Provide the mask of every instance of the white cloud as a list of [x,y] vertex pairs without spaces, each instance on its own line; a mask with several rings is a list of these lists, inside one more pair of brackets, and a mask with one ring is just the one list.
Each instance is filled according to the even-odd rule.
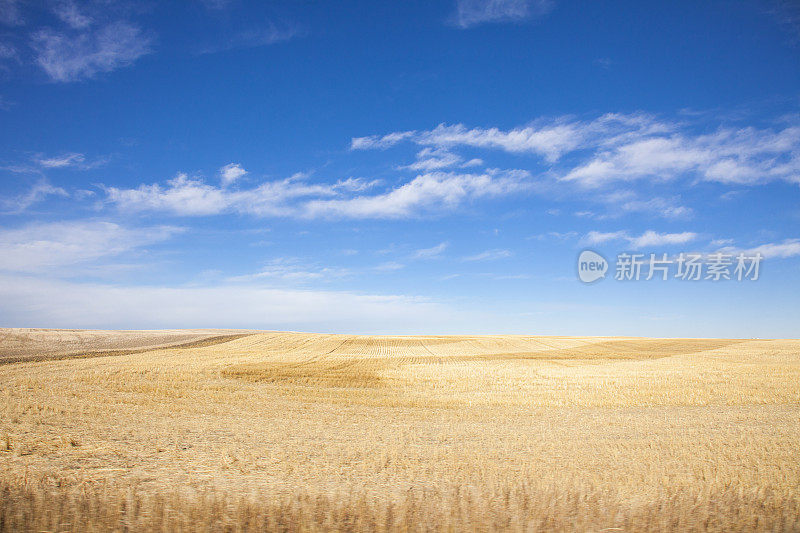
[[236,191],[207,184],[201,180],[180,174],[163,186],[158,184],[142,185],[135,189],[106,188],[107,200],[124,210],[137,211],[159,211],[186,216],[210,215],[231,212],[261,216],[287,216],[305,218],[402,218],[454,208],[462,203],[478,198],[504,195],[524,190],[529,186],[529,174],[521,171],[488,171],[483,174],[430,173],[419,175],[410,182],[384,193],[353,196],[377,185],[377,181],[350,178],[331,184],[308,184],[302,174],[280,181],[265,182],[256,188]]
[[392,133],[382,136],[371,136],[355,138],[351,139],[351,150],[374,149],[386,149],[410,137],[416,133],[411,131],[407,131],[405,132],[398,132]]
[[489,23],[512,22],[522,21],[531,17],[545,14],[553,8],[553,2],[549,0],[456,0],[456,9],[451,21],[460,28],[469,28],[480,24]]
[[85,160],[85,155],[78,153],[70,153],[50,158],[41,158],[36,161],[42,166],[46,168],[62,168],[82,164]]
[[206,184],[199,180],[191,179],[185,174],[180,174],[167,182],[167,187],[163,187],[157,184],[149,185],[142,185],[136,189],[121,189],[110,187],[106,189],[108,200],[123,209],[134,211],[165,211],[180,215],[208,215],[221,213],[229,208],[231,201],[227,192],[222,189]]
[[243,191],[231,191],[210,185],[181,173],[167,183],[166,188],[158,184],[142,185],[136,189],[119,189],[111,187],[107,189],[108,200],[116,204],[122,209],[136,211],[162,211],[184,216],[212,215],[230,211],[262,215],[288,215],[291,211],[285,203],[288,199],[311,195],[335,194],[332,186],[322,186],[308,185],[296,178],[264,183],[257,188]]
[[684,244],[697,239],[697,234],[693,232],[669,233],[659,233],[649,230],[637,237],[632,237],[630,240],[632,246],[637,249],[652,246],[671,245]]
[[4,207],[7,213],[19,213],[24,211],[33,205],[44,200],[47,196],[57,196],[66,197],[70,195],[62,188],[53,186],[45,180],[41,180],[33,185],[29,191],[19,196],[11,198],[0,199],[0,202]]
[[576,148],[578,143],[577,132],[571,124],[561,123],[542,127],[527,127],[504,131],[495,128],[485,129],[479,128],[467,129],[464,125],[458,124],[450,126],[441,124],[432,130],[421,132],[401,132],[378,136],[352,139],[352,149],[388,148],[405,140],[411,140],[417,144],[445,148],[461,145],[479,148],[501,149],[513,153],[536,153],[544,156],[549,160],[555,160],[564,152]]
[[91,18],[80,11],[77,5],[73,2],[69,0],[64,0],[57,3],[54,7],[54,12],[56,16],[73,29],[84,29],[90,26],[93,22]]
[[67,154],[51,158],[39,159],[37,163],[46,168],[59,168],[71,166],[82,163],[85,159],[84,154],[75,153]]
[[532,235],[526,238],[533,240],[542,241],[553,239],[562,241],[576,239],[579,234],[575,231],[560,232],[554,231]]
[[496,128],[468,128],[462,124],[448,125],[442,124],[431,130],[396,132],[381,136],[354,138],[351,144],[352,149],[386,148],[402,142],[411,142],[435,150],[447,150],[449,159],[420,158],[420,164],[444,165],[461,157],[451,151],[458,146],[500,150],[514,154],[535,154],[552,166],[550,172],[565,182],[577,183],[585,187],[599,187],[613,182],[638,180],[667,181],[685,177],[728,184],[751,185],[778,180],[800,183],[800,125],[789,122],[780,127],[760,129],[723,126],[710,133],[699,132],[701,124],[661,120],[643,113],[625,114],[608,113],[592,120],[578,120],[572,117],[559,117],[549,120],[540,120],[526,126],[503,130]]
[[254,27],[237,32],[230,35],[223,41],[204,48],[199,52],[205,54],[241,48],[253,48],[270,45],[289,40],[303,33],[298,27],[290,26],[280,27],[273,23],[269,23],[262,27]]
[[660,180],[671,180],[686,174],[696,175],[704,180],[732,184],[749,185],[781,179],[800,184],[800,127],[791,126],[780,130],[734,129],[726,128],[709,135],[693,135],[686,133],[633,139],[596,153],[592,159],[566,173],[562,178],[567,181],[574,181],[586,186],[598,186],[613,181],[628,181],[645,178]]
[[417,153],[415,162],[403,168],[407,168],[416,171],[427,171],[440,169],[450,167],[458,164],[462,162],[462,158],[459,156],[441,148],[425,148]]
[[41,224],[32,224],[14,229],[0,229],[0,270],[23,272],[38,272],[58,269],[67,266],[90,262],[105,257],[115,256],[134,249],[166,240],[182,230],[178,228],[166,226],[139,228],[126,228],[114,223],[99,221],[78,221]]
[[539,155],[549,162],[555,162],[566,153],[584,148],[588,145],[605,145],[609,143],[621,142],[633,136],[662,133],[674,127],[660,122],[645,114],[632,114],[628,115],[609,113],[590,121],[579,121],[569,117],[560,117],[550,120],[539,120],[527,126],[504,130],[497,128],[468,128],[462,124],[449,125],[441,124],[432,130],[396,132],[381,136],[354,138],[351,143],[351,149],[384,149],[405,141],[410,141],[423,146],[450,148],[458,146],[502,150],[510,153]]
[[276,280],[283,282],[292,282],[301,283],[322,280],[327,280],[344,277],[350,274],[349,270],[340,268],[311,266],[301,264],[296,260],[289,258],[278,258],[271,261],[261,270],[254,274],[232,277],[228,281]]
[[0,59],[12,59],[17,58],[18,53],[16,48],[12,44],[0,42]]
[[671,199],[656,197],[648,200],[629,200],[618,204],[617,208],[624,212],[632,212],[643,213],[671,219],[689,218],[694,214],[694,209],[681,205],[677,205],[675,199]]
[[341,190],[353,192],[362,192],[373,188],[381,184],[382,180],[377,179],[373,180],[368,180],[361,178],[351,178],[340,180],[336,183],[335,187]]
[[759,253],[765,258],[787,258],[800,256],[800,239],[795,238],[793,239],[787,239],[778,243],[767,243],[748,249],[742,249],[731,247],[722,248],[720,251],[724,253],[734,254],[743,253],[747,255],[752,255]]
[[151,39],[142,33],[139,28],[127,22],[119,21],[98,28],[80,32],[62,32],[47,28],[41,29],[33,34],[31,45],[36,53],[36,62],[53,81],[70,82],[92,77],[98,73],[107,72],[129,65],[137,59],[151,51]]
[[471,262],[478,261],[489,261],[502,259],[511,257],[514,255],[511,251],[504,249],[491,249],[475,255],[464,257],[462,261],[467,261]]
[[602,244],[610,241],[627,239],[627,233],[623,231],[611,232],[605,232],[591,231],[583,238],[583,242],[590,245],[597,244]]
[[435,246],[429,248],[419,249],[414,252],[413,257],[417,259],[425,259],[437,257],[441,255],[449,246],[449,242],[443,242]]
[[305,175],[298,174],[283,180],[266,182],[252,189],[242,190],[230,190],[224,187],[210,185],[197,178],[191,178],[182,172],[163,186],[158,184],[142,185],[135,189],[106,188],[107,201],[115,204],[123,210],[136,211],[158,211],[185,216],[215,215],[227,212],[232,212],[262,216],[301,216],[298,200],[304,198],[332,197],[348,192],[361,191],[373,186],[377,183],[355,178],[350,178],[331,184],[310,184],[305,182]]
[[734,240],[729,238],[725,238],[723,239],[714,239],[710,242],[710,246],[713,247],[719,247],[726,246],[730,245],[734,243]]
[[[600,244],[613,241],[627,241],[633,249],[684,244],[695,241],[699,238],[699,234],[692,232],[670,233],[660,233],[649,230],[639,235],[630,235],[627,231],[607,232],[589,231],[580,242],[587,245]],[[730,254],[744,253],[750,256],[760,252],[764,258],[786,258],[800,256],[800,239],[789,239],[776,243],[768,243],[747,249],[731,246],[733,239],[713,239],[709,246],[723,253]]]
[[760,253],[766,258],[786,258],[800,255],[800,239],[788,239],[780,243],[768,243],[749,250],[749,254]]
[[219,171],[220,178],[223,186],[227,186],[233,183],[240,178],[247,174],[247,171],[237,163],[231,163],[220,168]]
[[639,213],[671,219],[681,219],[690,218],[694,213],[693,209],[679,204],[681,197],[650,197],[642,200],[633,190],[618,190],[614,192],[593,197],[607,205],[612,213],[598,216],[594,218],[610,218],[629,213]]
[[418,144],[438,146],[453,146],[462,145],[479,148],[501,149],[513,153],[533,153],[541,155],[548,161],[555,161],[563,152],[574,149],[579,141],[577,132],[572,124],[564,122],[540,127],[531,126],[504,131],[494,128],[485,129],[479,128],[468,129],[460,124],[451,126],[441,125],[430,131],[422,133],[417,139]]
[[405,268],[405,265],[399,262],[389,261],[390,262],[385,262],[378,265],[373,268],[377,271],[387,272],[399,270]]
[[591,245],[604,243],[617,240],[626,240],[632,248],[637,249],[648,247],[684,244],[696,240],[699,236],[693,232],[669,233],[661,233],[651,230],[647,230],[643,234],[636,236],[632,236],[625,231],[609,232],[603,232],[591,231],[583,238],[582,242]]
[[416,161],[412,164],[400,167],[402,169],[407,169],[415,171],[429,171],[442,169],[457,166],[463,168],[475,167],[483,165],[483,161],[478,158],[471,159],[467,162],[460,156],[444,148],[440,148],[425,147],[416,154]]
[[89,170],[103,165],[108,162],[108,158],[99,158],[92,161],[88,161],[83,153],[76,153],[64,153],[57,156],[49,157],[41,157],[35,158],[35,162],[42,167],[50,169],[55,168],[73,168],[83,170]]
[[479,198],[501,196],[524,190],[529,187],[529,173],[522,171],[510,171],[500,172],[492,171],[482,174],[461,174],[441,172],[432,172],[417,176],[410,182],[383,194],[342,199],[312,200],[303,205],[303,215],[312,218],[320,217],[339,218],[405,218],[415,216],[425,212],[435,214],[444,210],[451,210],[465,202]]

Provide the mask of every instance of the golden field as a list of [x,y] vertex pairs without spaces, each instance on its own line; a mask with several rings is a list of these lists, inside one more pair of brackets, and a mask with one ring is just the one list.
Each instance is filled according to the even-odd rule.
[[241,331],[103,332],[0,329],[0,531],[201,530],[512,531],[800,531],[800,341],[502,336],[363,336]]

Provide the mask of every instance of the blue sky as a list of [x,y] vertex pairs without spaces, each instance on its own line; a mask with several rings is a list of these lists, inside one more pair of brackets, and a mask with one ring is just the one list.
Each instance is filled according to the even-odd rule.
[[[679,336],[798,337],[800,318],[800,12],[795,3],[776,1],[692,2],[576,2],[533,0],[453,0],[442,2],[245,2],[238,0],[156,3],[0,0],[0,325],[27,327],[112,328],[231,327],[365,333],[496,333]],[[613,280],[614,258],[621,252],[677,256],[682,252],[763,255],[758,281]],[[609,258],[613,275],[590,285],[576,279],[577,255],[587,247]]]

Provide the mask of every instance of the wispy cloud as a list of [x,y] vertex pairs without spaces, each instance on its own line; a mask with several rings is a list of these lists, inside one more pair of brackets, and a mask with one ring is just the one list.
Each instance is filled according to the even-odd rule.
[[650,246],[656,246],[684,244],[696,240],[698,236],[695,232],[667,233],[660,233],[649,230],[640,235],[629,239],[633,247],[638,249]]
[[764,257],[771,258],[784,258],[800,256],[800,239],[788,239],[778,243],[767,243],[748,250],[748,254],[761,253]]
[[781,26],[783,26],[791,35],[792,44],[797,44],[800,40],[800,6],[795,0],[773,0],[766,4],[771,6],[770,11]]
[[[49,0],[40,6],[15,0],[0,0],[0,23],[9,26],[25,25],[24,11],[30,11],[33,15],[27,32],[29,48],[0,42],[0,59],[14,58],[21,63],[30,61],[42,69],[51,81],[64,83],[81,81],[131,65],[144,56],[153,52],[156,32],[145,29],[132,18],[139,9],[127,2],[80,2],[73,0]],[[246,10],[240,10],[234,18],[228,13],[227,19],[237,19],[234,24],[219,24],[211,32],[212,45],[198,45],[199,53],[210,53],[239,48],[251,48],[270,45],[303,35],[305,31],[297,25],[277,20],[254,21]],[[202,0],[207,10],[217,12],[230,7],[230,0]]]
[[463,174],[440,172],[433,172],[419,175],[409,182],[388,192],[381,194],[341,199],[312,200],[305,204],[303,211],[305,216],[311,217],[350,218],[405,218],[415,216],[425,212],[435,214],[444,210],[452,210],[465,202],[479,198],[503,196],[511,193],[525,190],[528,184],[529,174],[523,171],[487,172],[483,174]]
[[415,162],[402,168],[407,168],[416,171],[425,171],[436,170],[453,166],[459,164],[464,160],[461,157],[442,148],[425,148],[417,153]]
[[575,239],[579,236],[578,232],[574,231],[559,232],[555,231],[549,231],[551,232],[542,233],[530,236],[528,239],[542,241],[550,239],[560,240],[563,241]]
[[754,184],[781,179],[800,184],[800,127],[793,126],[777,130],[758,130],[753,128],[735,129],[721,129],[714,133],[694,136],[688,133],[675,134],[668,136],[648,136],[631,140],[598,152],[590,160],[566,173],[562,178],[567,181],[574,181],[586,186],[595,187],[611,181],[629,181],[645,178],[668,180],[687,174],[696,176],[703,180],[732,184]]
[[605,214],[595,215],[594,218],[603,219],[615,218],[625,214],[638,213],[652,215],[668,219],[685,219],[693,216],[694,209],[680,204],[680,196],[666,197],[651,196],[645,199],[631,190],[618,190],[607,194],[593,195],[594,198],[607,206],[609,211]]
[[61,0],[63,1],[56,2],[53,10],[57,17],[70,27],[77,30],[88,28],[92,24],[93,20],[91,17],[82,12],[76,4],[69,0]]
[[[626,241],[632,249],[640,249],[650,247],[680,245],[698,240],[699,234],[692,232],[670,233],[660,233],[649,229],[640,235],[631,235],[628,231],[605,232],[591,231],[582,238],[581,243],[587,245],[594,245],[617,241]],[[779,242],[767,243],[747,248],[732,246],[733,239],[715,239],[709,242],[709,246],[716,251],[733,255],[741,253],[752,255],[759,253],[765,258],[787,258],[800,256],[800,239],[792,238]]]
[[43,178],[33,185],[29,191],[18,196],[9,198],[0,198],[0,205],[2,205],[6,214],[20,213],[23,212],[33,205],[42,201],[49,196],[54,196],[67,197],[70,195],[62,188],[54,186]]
[[32,36],[31,45],[36,54],[36,62],[54,82],[71,82],[93,77],[99,73],[109,72],[131,64],[142,56],[151,52],[152,38],[144,33],[140,28],[126,21],[118,21],[99,26],[94,24],[88,18],[82,19],[77,12],[70,14],[72,18],[68,29],[60,30],[45,28],[36,31]]
[[777,180],[800,183],[800,124],[789,122],[770,128],[720,126],[711,132],[702,131],[698,124],[664,120],[643,113],[619,114],[612,113],[590,120],[579,120],[569,117],[541,120],[526,126],[505,130],[494,128],[468,128],[462,124],[442,125],[427,131],[407,131],[351,139],[351,150],[385,149],[401,142],[410,142],[433,149],[452,149],[459,146],[499,150],[514,154],[530,154],[538,156],[553,167],[548,172],[562,181],[592,188],[615,182],[627,182],[643,179],[667,181],[682,177],[729,184],[752,185]]
[[50,158],[40,158],[36,160],[40,165],[46,168],[59,168],[72,166],[83,163],[85,160],[85,155],[78,153],[70,153]]
[[87,170],[101,166],[108,162],[108,158],[99,158],[89,161],[83,153],[64,153],[59,155],[50,157],[39,156],[34,159],[37,164],[46,169],[67,168],[73,168],[83,170]]
[[500,196],[524,190],[528,186],[529,174],[521,171],[488,171],[482,174],[430,173],[419,175],[409,182],[383,193],[369,195],[359,194],[379,183],[351,177],[332,184],[309,184],[302,175],[283,180],[266,182],[252,189],[232,190],[208,184],[199,179],[180,174],[163,186],[159,184],[143,185],[135,189],[106,188],[107,201],[125,210],[138,211],[157,211],[186,216],[210,215],[231,212],[261,216],[288,216],[300,218],[404,218],[453,209],[465,202],[479,198]]
[[457,0],[455,11],[451,18],[451,22],[457,26],[465,29],[478,25],[488,23],[515,22],[522,21],[532,17],[547,14],[553,7],[553,2],[549,0]]
[[495,149],[517,154],[533,154],[541,156],[548,162],[556,162],[564,154],[593,145],[620,142],[632,136],[646,135],[670,131],[674,126],[658,122],[646,114],[617,114],[609,113],[590,121],[580,121],[568,116],[547,120],[537,120],[529,125],[506,130],[495,128],[468,128],[462,124],[448,125],[442,124],[431,130],[395,132],[387,134],[353,138],[351,142],[351,149],[355,150],[388,148],[404,141],[409,141],[425,146],[450,148],[460,146],[487,149]]
[[759,253],[765,258],[769,258],[773,259],[780,258],[787,258],[800,256],[800,239],[796,238],[788,239],[781,242],[763,244],[753,247],[744,249],[728,246],[721,248],[719,251],[732,254],[744,253],[747,255],[752,255]]
[[143,185],[135,189],[121,189],[113,187],[106,188],[107,200],[125,210],[134,211],[159,211],[177,215],[188,216],[213,215],[228,212],[235,212],[266,216],[283,216],[291,214],[293,210],[291,202],[299,198],[314,196],[328,196],[337,194],[340,184],[326,185],[309,184],[303,181],[303,175],[277,181],[267,182],[253,189],[236,191],[208,184],[198,178],[192,178],[182,172],[173,179],[168,181],[165,187],[159,184]]
[[720,239],[714,239],[710,242],[710,246],[713,247],[719,247],[726,246],[730,245],[734,243],[734,240],[729,238],[722,238]]
[[590,231],[582,240],[583,243],[591,245],[596,244],[603,244],[607,242],[618,240],[623,240],[628,238],[628,234],[624,231],[608,232]]
[[281,42],[287,41],[293,38],[303,35],[304,32],[298,27],[290,25],[279,25],[271,22],[261,27],[253,27],[237,31],[228,35],[217,43],[203,48],[200,53],[205,54],[243,48],[253,48],[275,44]]
[[378,271],[387,272],[399,270],[405,268],[405,265],[398,262],[391,261],[387,262],[384,262],[374,267],[374,270]]
[[387,134],[352,138],[350,150],[386,149],[407,140],[420,145],[427,145],[445,149],[454,146],[463,145],[481,148],[498,148],[511,152],[551,153],[554,160],[568,147],[575,147],[575,140],[570,138],[572,131],[565,127],[557,126],[544,131],[527,128],[503,132],[497,129],[469,129],[460,124],[450,126],[441,124],[432,130],[396,132]]
[[414,131],[406,131],[404,132],[395,132],[383,135],[378,135],[352,138],[350,146],[351,150],[380,149],[387,149],[407,139],[413,138],[418,133]]
[[449,242],[443,242],[435,246],[428,248],[419,249],[414,252],[413,257],[416,259],[427,259],[431,258],[438,257],[449,247]]
[[240,281],[273,280],[282,282],[303,283],[314,281],[329,280],[336,278],[341,278],[349,275],[350,271],[342,268],[326,267],[321,267],[314,265],[305,265],[293,258],[278,258],[270,261],[258,273],[229,278],[229,281]]
[[67,266],[90,262],[104,257],[115,256],[131,250],[168,239],[183,230],[175,227],[165,226],[138,228],[127,228],[111,222],[99,221],[69,221],[60,223],[32,224],[12,229],[4,228],[0,229],[0,270],[22,272],[36,272],[51,271]]
[[464,257],[463,261],[473,262],[476,261],[490,261],[508,258],[513,256],[513,252],[509,250],[505,249],[491,249],[475,255]]
[[18,52],[15,46],[9,43],[0,42],[0,59],[14,59],[18,57]]
[[696,240],[699,234],[692,232],[670,233],[660,233],[649,229],[640,235],[630,235],[627,231],[607,232],[590,231],[583,239],[582,242],[589,245],[600,244],[620,240],[627,241],[633,249],[639,249],[647,247],[684,244]]

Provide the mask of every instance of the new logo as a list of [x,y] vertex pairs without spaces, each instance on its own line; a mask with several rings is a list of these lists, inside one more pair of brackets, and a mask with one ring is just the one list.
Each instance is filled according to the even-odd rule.
[[583,250],[578,258],[578,276],[580,280],[585,283],[591,283],[605,277],[608,267],[608,263],[604,257],[594,251],[588,250]]

